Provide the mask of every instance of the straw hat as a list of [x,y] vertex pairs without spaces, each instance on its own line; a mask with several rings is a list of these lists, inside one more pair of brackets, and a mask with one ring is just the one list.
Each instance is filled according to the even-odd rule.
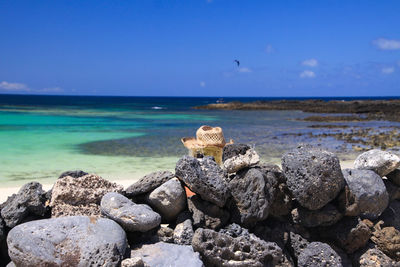
[[[224,137],[222,129],[219,127],[214,127],[203,125],[197,130],[196,134],[196,138],[194,137],[186,137],[181,139],[181,140],[185,147],[189,149],[198,148],[202,148],[212,146],[219,147],[223,147],[227,144]],[[231,139],[229,143],[234,143]]]

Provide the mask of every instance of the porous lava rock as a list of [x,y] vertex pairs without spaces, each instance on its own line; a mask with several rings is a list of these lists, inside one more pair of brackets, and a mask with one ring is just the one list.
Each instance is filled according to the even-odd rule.
[[372,246],[365,249],[364,249],[357,253],[357,254],[354,261],[354,266],[363,267],[379,266],[380,267],[400,267],[400,262],[396,262],[381,251],[377,248]]
[[385,227],[381,228],[381,225],[384,223],[381,221],[374,226],[373,233],[371,240],[376,244],[378,248],[390,257],[396,261],[400,261],[400,231],[392,227]]
[[127,245],[125,232],[117,223],[109,219],[81,216],[56,218],[33,221],[16,226],[8,234],[7,240],[9,255],[16,266],[118,266],[122,259]]
[[184,190],[180,182],[177,178],[172,178],[155,189],[147,196],[146,200],[149,205],[162,215],[162,218],[168,221],[174,220],[178,214],[186,208],[186,195]]
[[390,152],[384,151],[377,149],[372,149],[361,154],[357,157],[354,163],[354,168],[357,169],[371,170],[373,171],[382,177],[388,174],[393,171],[400,166],[400,158],[396,155]]
[[168,171],[157,171],[146,175],[130,186],[125,190],[125,195],[128,197],[134,197],[140,195],[145,194],[152,191],[175,176],[172,172]]
[[2,204],[1,215],[7,227],[11,228],[24,221],[28,216],[32,216],[43,217],[47,212],[45,192],[42,188],[41,184],[37,182],[31,182],[26,184],[21,187],[17,194],[14,194],[7,199],[5,203]]
[[363,221],[356,217],[345,217],[335,225],[330,227],[331,228],[324,227],[320,229],[320,235],[334,241],[339,247],[343,249],[348,253],[352,253],[366,245],[368,241],[371,236],[371,231],[370,226],[368,221]]
[[375,219],[381,215],[388,205],[389,201],[389,196],[382,178],[374,172],[370,170],[346,169],[342,171],[346,182],[344,193],[340,197],[340,202],[347,216],[361,216],[370,219]]
[[199,228],[208,228],[216,230],[226,225],[230,217],[230,213],[226,210],[219,207],[212,203],[202,200],[199,196],[195,195],[188,199],[188,209],[192,214],[194,227]]
[[118,193],[114,192],[110,192],[103,196],[102,200],[100,205],[102,214],[115,221],[121,225],[126,231],[134,231],[145,232],[156,227],[160,225],[161,221],[161,216],[157,213],[153,211],[150,207],[144,204],[136,204],[124,196]]
[[184,156],[177,162],[175,171],[177,177],[185,183],[190,189],[192,191],[200,195],[202,199],[213,203],[220,207],[224,206],[229,196],[228,186],[227,185],[224,178],[225,174],[224,172],[213,159],[212,157],[205,157],[200,161],[192,156]]
[[270,204],[274,198],[274,193],[277,182],[276,178],[268,179],[265,174],[260,168],[251,168],[249,169],[245,169],[237,173],[233,179],[229,181],[229,187],[232,197],[232,201],[230,209],[233,217],[235,221],[246,226],[253,226],[256,222],[261,221],[267,218]]
[[303,250],[302,250],[298,257],[298,267],[318,267],[323,266],[338,267],[342,267],[342,261],[340,257],[328,244],[320,242],[312,242]]
[[52,217],[73,216],[81,215],[90,216],[101,216],[100,206],[99,205],[102,198],[107,192],[122,192],[123,188],[122,186],[110,182],[94,174],[89,174],[78,178],[74,178],[69,176],[57,180],[53,187],[50,205],[52,209]]
[[81,170],[74,170],[72,171],[68,171],[64,172],[60,175],[58,179],[59,179],[69,176],[74,178],[78,178],[86,175],[89,174]]
[[254,149],[248,149],[244,155],[239,154],[239,155],[230,158],[225,160],[223,164],[225,169],[228,173],[234,173],[240,170],[248,167],[253,166],[259,163],[260,159],[259,155],[258,155]]
[[191,245],[194,232],[192,222],[190,219],[186,219],[186,220],[176,225],[173,235],[174,241],[174,243],[181,245]]
[[150,266],[143,262],[143,260],[139,257],[132,257],[134,258],[130,258],[124,259],[121,263],[121,267],[150,267]]
[[195,232],[192,243],[194,250],[200,252],[205,262],[206,266],[279,266],[283,259],[282,250],[275,243],[263,241],[252,234],[246,235],[241,235],[235,238],[227,234],[221,233],[208,229],[199,228]]
[[340,166],[339,159],[334,154],[316,147],[304,146],[299,146],[299,147],[284,154],[282,158],[282,167],[285,178],[286,177],[288,187],[292,194],[302,206],[311,210],[318,210],[324,206],[336,197],[344,185],[344,178]]
[[300,207],[293,209],[291,213],[292,219],[295,223],[300,224],[306,227],[328,226],[337,223],[343,216],[333,204],[328,204],[319,210],[309,210],[305,208]]
[[235,157],[239,155],[243,155],[247,152],[246,151],[250,149],[250,146],[246,144],[236,143],[232,144],[229,144],[225,146],[224,145],[222,158],[223,162],[227,160],[228,159]]
[[193,249],[191,246],[171,244],[162,242],[159,242],[154,244],[145,244],[136,248],[131,251],[131,257],[138,257],[142,259],[144,263],[150,266],[160,267],[163,266],[177,266],[204,267],[203,263],[200,259],[199,253],[193,251]]

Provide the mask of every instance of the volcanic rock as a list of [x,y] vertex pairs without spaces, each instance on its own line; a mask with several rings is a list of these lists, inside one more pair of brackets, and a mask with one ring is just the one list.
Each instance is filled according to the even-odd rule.
[[387,179],[397,186],[400,186],[400,169],[397,169],[393,171],[386,175]]
[[183,222],[176,225],[175,229],[173,234],[174,242],[175,243],[179,245],[191,245],[193,236],[194,234],[192,223],[190,219],[188,219]]
[[1,215],[6,225],[11,228],[24,221],[27,217],[32,215],[36,216],[43,217],[47,211],[45,203],[46,202],[45,193],[42,189],[42,184],[35,182],[31,182],[26,184],[21,187],[17,194],[14,194],[10,197],[7,200],[3,205],[2,203]]
[[396,229],[393,227],[385,227],[381,228],[382,221],[381,221],[376,224],[374,228],[373,235],[370,239],[376,244],[378,248],[386,254],[393,259],[397,261],[400,261],[400,231]]
[[224,172],[211,157],[204,157],[201,162],[196,158],[189,156],[183,156],[177,163],[175,171],[176,171],[176,176],[186,184],[190,189],[192,191],[200,195],[202,199],[213,203],[220,207],[224,206],[229,196],[228,187],[224,179]]
[[162,215],[162,218],[168,221],[174,220],[181,211],[185,209],[186,205],[186,195],[184,190],[180,182],[177,178],[172,178],[155,189],[149,194],[146,200],[149,205]]
[[125,195],[128,197],[132,197],[147,193],[153,191],[153,190],[174,177],[173,173],[169,171],[157,171],[144,176],[135,183],[128,187],[125,191]]
[[301,146],[285,154],[282,156],[282,165],[284,176],[286,177],[288,187],[292,194],[302,206],[311,210],[316,210],[321,208],[336,197],[344,185],[344,181],[340,166],[339,159],[332,153],[317,148],[306,146]]
[[94,174],[90,174],[78,178],[74,178],[69,176],[57,180],[53,187],[50,205],[52,208],[52,217],[73,216],[77,215],[96,216],[100,216],[101,214],[99,205],[102,197],[109,192],[121,192],[123,188],[115,183],[112,183]]
[[342,171],[346,182],[345,190],[343,194],[339,197],[341,206],[343,207],[347,216],[360,216],[371,219],[376,219],[386,208],[389,201],[389,197],[381,177],[374,172],[370,170],[346,169]]
[[243,144],[237,143],[239,144],[229,144],[225,146],[224,145],[222,159],[224,163],[227,159],[229,159],[235,157],[239,155],[245,155],[246,151],[250,149],[250,146]]
[[190,246],[179,245],[160,242],[157,243],[144,245],[131,251],[131,257],[138,257],[142,259],[144,263],[148,265],[153,267],[174,266],[201,267],[204,266],[199,256],[199,253],[193,251],[193,248]]
[[400,231],[400,201],[396,200],[390,203],[388,207],[382,214],[379,219],[383,221],[383,225],[382,226],[386,227],[391,226],[395,228]]
[[254,149],[248,149],[244,155],[239,154],[239,155],[229,158],[224,161],[224,166],[225,170],[229,173],[234,173],[244,168],[252,166],[258,164],[260,159],[259,156]]
[[130,258],[124,259],[121,263],[121,267],[150,267],[149,265],[145,264],[141,258],[139,257],[133,257],[135,258]]
[[400,158],[395,154],[377,149],[373,149],[359,155],[356,159],[354,163],[354,168],[357,169],[371,170],[375,172],[382,177],[389,173],[393,171],[400,166]]
[[371,236],[371,230],[369,226],[366,222],[361,220],[354,217],[346,217],[333,226],[329,228],[325,227],[321,228],[320,231],[321,236],[326,237],[334,241],[337,245],[343,249],[348,253],[352,253],[366,245],[368,241]]
[[384,183],[389,196],[389,200],[392,201],[396,200],[400,200],[400,187],[395,185],[395,184],[390,181],[386,179],[383,180]]
[[342,261],[339,255],[327,244],[319,242],[313,242],[308,244],[306,248],[300,252],[298,259],[298,267],[309,267],[332,266],[342,267]]
[[125,233],[121,227],[113,221],[108,219],[82,216],[69,217],[46,219],[34,221],[22,224],[15,227],[9,232],[7,239],[9,254],[13,262],[18,266],[118,266],[123,257],[127,246]]
[[288,246],[290,251],[294,257],[297,263],[298,258],[301,253],[310,243],[307,239],[304,238],[299,234],[292,232],[290,232],[289,235],[289,244]]
[[229,187],[233,200],[231,206],[231,210],[235,221],[246,226],[254,225],[257,221],[261,221],[267,218],[270,204],[274,196],[274,191],[277,183],[277,179],[267,179],[263,172],[257,168],[251,168],[249,169],[245,169],[237,173],[235,177],[229,182]]
[[121,225],[126,231],[137,231],[144,232],[154,228],[160,225],[161,221],[161,216],[157,213],[153,211],[150,207],[144,204],[136,204],[124,196],[118,193],[111,192],[104,195],[101,201],[100,205],[102,214],[115,221]]
[[363,267],[379,266],[384,267],[399,267],[400,263],[398,261],[397,263],[377,248],[375,247],[368,248],[368,247],[358,253],[357,254],[356,261],[354,265],[356,266]]
[[191,213],[193,213],[192,218],[193,216],[193,223],[194,227],[199,228],[199,227],[204,228],[208,228],[216,230],[224,226],[229,220],[230,216],[229,212],[209,202],[203,200],[198,196],[196,195],[188,198],[188,208]]
[[78,178],[86,175],[89,174],[81,170],[75,170],[73,171],[68,171],[64,172],[60,175],[58,179],[59,179],[69,176],[74,178]]
[[198,228],[195,232],[192,243],[194,250],[200,252],[205,262],[206,266],[278,266],[283,258],[282,251],[275,243],[263,241],[252,234],[242,236],[242,235],[235,238],[229,235],[223,233],[219,233],[209,229]]
[[293,221],[306,227],[327,226],[332,225],[338,222],[343,216],[336,208],[333,204],[328,204],[319,210],[314,210],[314,211],[306,209],[301,207],[294,209],[291,213]]

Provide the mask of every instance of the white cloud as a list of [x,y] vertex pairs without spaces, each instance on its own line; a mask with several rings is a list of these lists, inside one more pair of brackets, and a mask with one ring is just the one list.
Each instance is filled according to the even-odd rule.
[[272,45],[269,44],[267,45],[265,50],[267,54],[270,54],[274,52],[274,47],[273,49]]
[[384,67],[386,68],[382,68],[381,72],[384,74],[392,74],[394,71],[394,67]]
[[245,67],[242,67],[238,69],[239,72],[244,73],[250,73],[253,71],[249,68]]
[[312,67],[314,67],[318,66],[318,61],[316,59],[312,58],[313,59],[308,59],[303,61],[302,64],[302,65]]
[[39,89],[33,89],[29,87],[25,84],[21,83],[11,83],[6,81],[2,81],[1,83],[0,81],[0,90],[6,91],[19,92],[23,92],[42,93],[54,93],[61,92],[64,90],[60,87],[51,87]]
[[62,92],[63,90],[62,88],[58,87],[51,87],[49,88],[45,88],[37,90],[35,91],[40,92]]
[[383,50],[400,50],[400,40],[396,40],[392,39],[393,40],[382,38],[381,38],[374,40],[373,43],[376,46],[380,49]]
[[28,86],[22,83],[10,83],[5,81],[1,81],[3,82],[0,82],[0,89],[2,89],[8,91],[30,91],[30,88],[26,87]]
[[201,87],[205,87],[206,85],[207,84],[203,81],[201,81],[200,84]]
[[307,70],[304,71],[299,74],[300,78],[312,78],[316,77],[316,75],[313,71]]

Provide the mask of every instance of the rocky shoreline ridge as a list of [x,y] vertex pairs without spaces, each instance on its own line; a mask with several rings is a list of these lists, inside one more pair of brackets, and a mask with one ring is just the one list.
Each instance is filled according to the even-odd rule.
[[225,103],[215,103],[202,106],[192,107],[195,109],[228,110],[299,110],[304,112],[315,113],[349,114],[353,114],[353,116],[311,116],[304,119],[308,121],[353,121],[376,120],[400,121],[400,99],[384,100],[334,100],[326,101],[318,99],[312,99],[310,100],[275,100],[265,101],[243,102],[236,101]]
[[0,205],[0,265],[7,266],[237,266],[400,266],[400,157],[393,153],[375,149],[360,154],[354,162],[354,168],[342,170],[337,156],[316,146],[300,145],[282,156],[282,167],[259,162],[259,157],[255,150],[246,144],[232,144],[224,147],[223,156],[223,166],[219,166],[212,157],[204,156],[197,157],[183,156],[176,164],[175,173],[160,171],[148,174],[127,188],[108,181],[96,175],[80,171],[68,171],[60,175],[50,191],[45,192],[39,182],[29,182]]

